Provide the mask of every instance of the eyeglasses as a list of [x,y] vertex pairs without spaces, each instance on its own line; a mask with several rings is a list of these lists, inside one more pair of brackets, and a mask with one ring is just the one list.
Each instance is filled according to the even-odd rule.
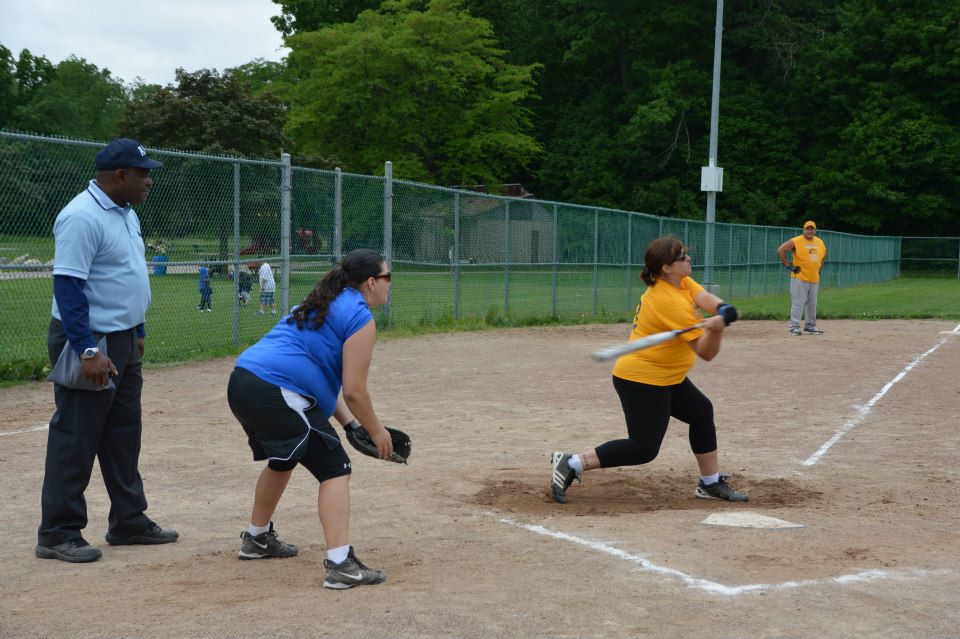
[[685,251],[682,251],[673,261],[673,262],[686,261],[687,258],[690,257]]
[[373,276],[375,280],[376,279],[385,279],[388,283],[391,282],[392,275],[391,271],[386,273]]
[[816,230],[816,227],[810,226],[806,226],[804,230]]

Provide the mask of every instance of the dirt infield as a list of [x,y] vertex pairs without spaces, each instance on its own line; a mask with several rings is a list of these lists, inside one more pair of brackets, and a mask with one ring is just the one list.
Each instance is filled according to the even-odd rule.
[[[717,360],[698,363],[690,377],[715,403],[722,470],[752,495],[750,503],[733,505],[693,499],[697,468],[681,424],[672,424],[658,459],[645,466],[590,472],[569,490],[570,504],[561,506],[548,501],[550,451],[585,449],[626,432],[607,364],[592,363],[589,352],[626,338],[625,325],[519,329],[382,341],[376,348],[370,383],[379,414],[415,437],[411,465],[404,467],[354,456],[352,540],[364,562],[388,572],[385,585],[335,592],[321,589],[323,545],[316,515],[316,486],[309,473],[297,470],[274,519],[282,536],[302,549],[294,559],[242,562],[235,558],[259,469],[225,403],[226,383],[232,358],[146,372],[142,469],[152,518],[181,532],[179,543],[155,547],[108,547],[103,540],[109,504],[97,469],[87,493],[90,521],[84,535],[105,552],[95,564],[73,565],[33,558],[48,418],[53,394],[47,383],[0,390],[0,490],[5,498],[0,530],[6,545],[0,564],[0,637],[671,637],[956,637],[960,632],[960,338],[940,335],[957,323],[932,321],[824,322],[825,336],[791,337],[782,322],[742,322],[731,327]],[[761,514],[804,525],[787,531],[703,525],[707,515],[734,511]]]

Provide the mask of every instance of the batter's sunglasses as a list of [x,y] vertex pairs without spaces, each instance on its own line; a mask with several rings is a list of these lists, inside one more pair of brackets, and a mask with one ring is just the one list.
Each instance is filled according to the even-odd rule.
[[373,276],[376,279],[385,279],[388,283],[391,282],[392,275],[391,271],[386,273]]
[[690,256],[684,251],[683,251],[672,261],[675,262],[679,262],[684,261]]

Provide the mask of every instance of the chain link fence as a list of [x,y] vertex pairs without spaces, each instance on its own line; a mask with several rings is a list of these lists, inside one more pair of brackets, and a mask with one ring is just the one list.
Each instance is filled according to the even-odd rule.
[[[155,183],[148,200],[139,207],[154,300],[147,317],[149,363],[180,362],[234,350],[261,337],[290,306],[299,302],[342,254],[358,247],[374,248],[386,256],[395,275],[388,304],[377,311],[378,322],[393,327],[432,325],[470,317],[492,321],[620,315],[628,318],[644,287],[639,278],[646,244],[663,235],[676,235],[692,248],[695,279],[711,286],[727,299],[789,291],[789,279],[775,252],[782,241],[800,234],[799,228],[714,224],[713,282],[704,282],[706,222],[444,188],[393,179],[389,162],[382,177],[290,166],[286,155],[279,161],[239,159],[165,150],[150,150],[165,166],[153,173]],[[0,131],[0,296],[0,365],[46,358],[45,337],[52,299],[53,223],[58,213],[94,176],[94,157],[102,144]],[[824,286],[844,286],[888,280],[900,274],[901,239],[819,231],[830,252],[823,274]],[[256,273],[248,267],[263,260],[273,266],[277,281],[277,316],[260,307]],[[212,311],[199,311],[198,271],[207,265],[213,277]],[[250,303],[243,302],[240,272],[253,275]]]
[[901,256],[901,270],[904,275],[949,277],[954,278],[960,278],[960,237],[903,237],[902,241]]

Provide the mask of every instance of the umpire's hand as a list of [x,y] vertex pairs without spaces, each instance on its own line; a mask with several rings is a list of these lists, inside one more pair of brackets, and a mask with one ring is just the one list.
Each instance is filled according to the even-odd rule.
[[118,370],[110,359],[103,352],[98,352],[93,358],[87,359],[81,359],[82,370],[87,378],[100,387],[106,387],[111,377],[118,375]]

